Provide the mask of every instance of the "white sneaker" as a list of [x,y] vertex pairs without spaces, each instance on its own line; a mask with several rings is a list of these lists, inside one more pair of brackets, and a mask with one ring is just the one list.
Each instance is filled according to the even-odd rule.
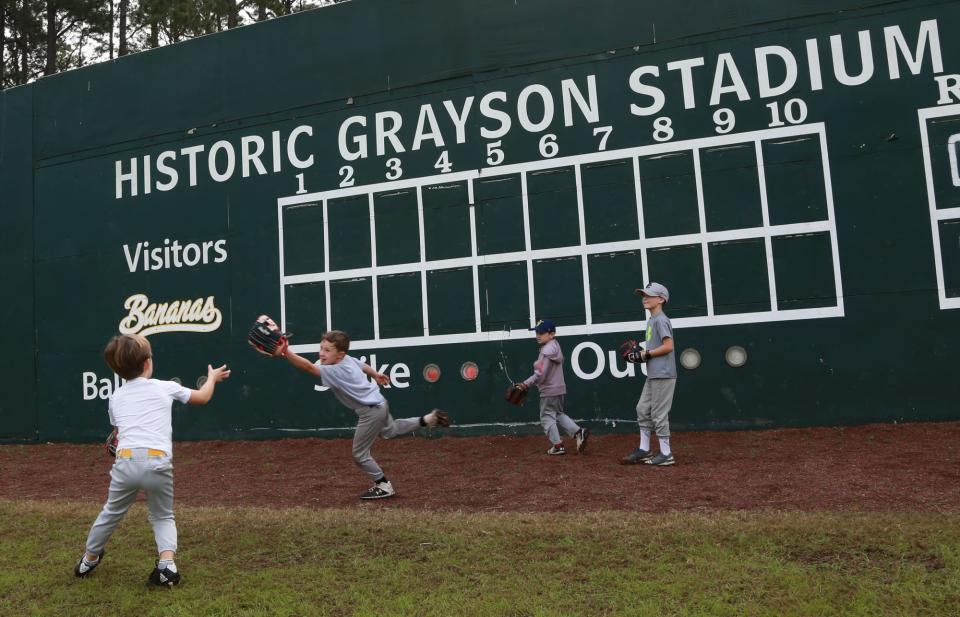
[[584,428],[580,428],[575,434],[577,454],[581,454],[585,451],[590,433],[589,429]]
[[375,483],[372,487],[362,494],[360,496],[361,499],[380,499],[390,497],[395,495],[395,491],[391,483],[389,481],[385,482],[381,482]]

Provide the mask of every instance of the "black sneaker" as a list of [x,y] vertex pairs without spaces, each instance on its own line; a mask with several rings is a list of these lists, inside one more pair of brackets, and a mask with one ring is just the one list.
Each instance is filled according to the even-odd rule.
[[642,463],[645,463],[654,457],[651,452],[642,449],[638,447],[633,451],[631,453],[620,459],[620,464],[626,465],[630,465]]
[[422,425],[429,427],[449,427],[451,423],[449,415],[445,412],[439,409],[434,409],[430,412],[422,417]]
[[387,482],[381,482],[375,483],[372,487],[362,494],[360,496],[361,499],[378,499],[387,498],[395,495],[395,491],[391,484],[388,480]]
[[582,454],[585,450],[587,446],[587,442],[590,434],[589,430],[585,428],[581,428],[575,434],[577,454]]
[[178,572],[174,572],[167,568],[160,570],[157,562],[154,569],[148,578],[147,586],[154,587],[171,587],[177,585],[181,582],[181,576]]
[[86,553],[85,551],[77,563],[74,570],[76,576],[81,578],[90,574],[101,562],[106,551],[103,551],[99,556],[97,561],[92,564],[83,563]]

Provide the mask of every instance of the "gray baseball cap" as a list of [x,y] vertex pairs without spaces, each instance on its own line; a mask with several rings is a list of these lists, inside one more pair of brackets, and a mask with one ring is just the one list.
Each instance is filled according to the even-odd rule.
[[669,302],[669,291],[664,285],[654,282],[650,282],[643,288],[638,288],[634,290],[634,293],[638,295],[643,295],[659,297],[663,298],[665,302]]

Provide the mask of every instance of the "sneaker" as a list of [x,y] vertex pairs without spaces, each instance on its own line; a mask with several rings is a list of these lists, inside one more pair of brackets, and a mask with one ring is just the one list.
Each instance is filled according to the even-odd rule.
[[650,452],[639,447],[632,451],[631,453],[620,459],[620,464],[629,465],[648,462],[654,455]]
[[575,434],[577,454],[581,454],[585,451],[590,433],[588,429],[584,428],[580,428]]
[[563,455],[567,452],[563,444],[557,444],[548,449],[546,453],[549,455]]
[[395,495],[395,491],[391,483],[389,481],[385,482],[381,482],[375,483],[372,487],[362,494],[360,496],[361,499],[378,499],[387,498]]
[[74,570],[76,577],[84,577],[91,573],[101,562],[105,553],[105,551],[100,554],[100,555],[97,561],[91,564],[87,564],[84,560],[86,553],[83,554],[77,563]]
[[155,568],[149,576],[147,582],[147,586],[154,587],[171,587],[177,585],[181,582],[181,576],[179,572],[174,572],[167,568],[160,570],[158,566],[158,562],[156,562]]
[[645,461],[645,464],[659,466],[671,466],[675,464],[674,458],[672,454],[666,455],[659,453],[654,457],[650,459]]
[[450,427],[450,419],[447,413],[438,409],[433,409],[431,412],[423,416],[423,423],[428,427]]

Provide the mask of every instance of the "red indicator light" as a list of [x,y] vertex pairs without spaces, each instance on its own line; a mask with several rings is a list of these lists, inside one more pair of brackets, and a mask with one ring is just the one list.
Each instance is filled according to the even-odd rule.
[[472,361],[468,361],[463,364],[460,371],[461,376],[464,380],[471,381],[477,378],[479,373],[479,369],[477,365]]
[[439,378],[441,374],[440,368],[435,364],[429,364],[424,367],[423,372],[423,376],[426,381],[431,383],[435,383]]

